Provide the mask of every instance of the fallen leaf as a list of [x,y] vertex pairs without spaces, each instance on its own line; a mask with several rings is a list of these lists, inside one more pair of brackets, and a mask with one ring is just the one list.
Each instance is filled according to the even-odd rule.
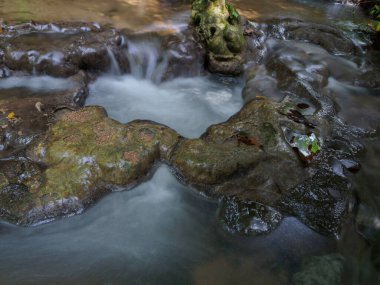
[[257,140],[255,137],[251,137],[239,135],[237,135],[238,143],[242,143],[248,145],[254,145],[260,148],[262,147],[262,146]]
[[290,145],[296,150],[302,160],[308,163],[312,161],[313,157],[320,151],[320,144],[318,139],[314,133],[308,134],[310,135],[294,134],[294,135],[290,141]]
[[42,108],[43,104],[41,102],[37,102],[35,105],[35,106],[39,113],[40,112],[41,113],[42,112]]
[[12,120],[15,119],[15,113],[14,112],[10,112],[6,117],[8,120]]

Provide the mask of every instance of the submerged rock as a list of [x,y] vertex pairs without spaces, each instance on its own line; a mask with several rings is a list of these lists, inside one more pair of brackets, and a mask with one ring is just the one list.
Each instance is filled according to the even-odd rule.
[[343,55],[353,54],[359,52],[358,48],[350,38],[342,31],[334,26],[307,22],[295,19],[275,19],[268,22],[270,36],[282,39],[296,40],[309,42],[319,46],[334,54],[345,54]]
[[222,223],[224,228],[229,232],[247,235],[256,235],[268,233],[277,227],[282,220],[282,216],[279,212],[272,208],[261,204],[250,201],[241,200],[236,197],[223,199],[219,208],[219,218]]
[[303,263],[301,271],[294,274],[292,280],[291,285],[337,285],[341,284],[341,280],[344,267],[344,259],[342,255],[335,254],[313,257]]
[[227,3],[223,0],[194,0],[192,3],[192,16],[193,22],[201,38],[206,43],[208,68],[212,72],[233,75],[240,74],[243,70],[245,43],[239,14],[231,4]]

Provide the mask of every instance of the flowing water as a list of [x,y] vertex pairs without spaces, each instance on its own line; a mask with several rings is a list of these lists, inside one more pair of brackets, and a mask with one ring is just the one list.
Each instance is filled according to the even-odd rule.
[[107,197],[83,215],[29,229],[22,229],[0,223],[1,241],[0,245],[2,266],[0,268],[1,284],[154,284],[230,284],[234,279],[237,284],[251,284],[252,275],[261,282],[256,284],[284,284],[300,259],[310,254],[323,252],[333,242],[321,236],[317,235],[293,218],[288,219],[268,238],[263,237],[255,239],[230,236],[222,232],[215,218],[217,204],[199,196],[176,180],[166,166],[160,166],[150,180],[130,191],[115,193]]
[[216,82],[204,77],[188,78],[180,78],[157,85],[146,79],[139,79],[130,75],[114,77],[105,76],[99,79],[90,85],[90,96],[86,103],[89,105],[100,105],[106,108],[110,117],[122,122],[128,122],[137,119],[146,119],[155,121],[166,125],[176,130],[182,135],[188,137],[198,137],[206,130],[209,125],[225,121],[242,107],[241,89],[240,85],[231,86],[227,83]]
[[[148,180],[131,190],[111,194],[81,215],[30,228],[21,228],[0,221],[0,285],[51,284],[94,285],[159,284],[219,284],[290,284],[294,274],[299,271],[303,262],[311,257],[344,259],[342,284],[377,284],[376,259],[376,247],[368,244],[380,228],[379,202],[380,192],[379,137],[370,137],[365,142],[367,153],[362,159],[362,169],[354,179],[361,203],[358,207],[359,216],[363,216],[362,227],[348,224],[340,240],[323,236],[313,231],[294,218],[286,217],[277,229],[267,236],[243,237],[224,232],[216,216],[218,201],[203,197],[195,190],[180,183],[166,165],[157,165]],[[131,65],[131,74],[123,75],[112,51],[108,50],[112,65],[109,73],[99,77],[89,85],[90,95],[85,104],[103,106],[111,117],[122,122],[128,122],[135,119],[149,119],[165,124],[187,137],[199,137],[209,125],[224,121],[239,110],[243,104],[241,96],[242,80],[215,76],[181,77],[162,82],[168,63],[167,58],[153,38],[141,42],[129,41],[128,59]],[[96,21],[138,31],[169,29],[181,34],[188,21],[190,1],[136,1],[132,0],[84,1],[0,0],[0,17],[7,21],[44,20]],[[371,57],[367,54],[354,58],[345,58],[331,55],[318,46],[290,40],[278,51],[288,58],[300,58],[310,70],[323,63],[331,69],[327,88],[335,97],[343,119],[361,128],[378,127],[380,120],[380,103],[379,90],[351,86],[352,79]],[[360,47],[361,38],[350,30],[365,19],[359,10],[353,7],[322,1],[292,0],[259,1],[237,0],[233,1],[244,15],[255,20],[277,17],[293,17],[321,23],[335,23],[341,25]],[[0,89],[22,88],[32,90],[59,90],[67,87],[68,81],[42,76],[38,77],[10,78],[0,81]],[[264,85],[264,91],[277,93],[270,85]],[[278,41],[268,42],[267,48],[273,48]],[[293,65],[295,72],[299,66]]]

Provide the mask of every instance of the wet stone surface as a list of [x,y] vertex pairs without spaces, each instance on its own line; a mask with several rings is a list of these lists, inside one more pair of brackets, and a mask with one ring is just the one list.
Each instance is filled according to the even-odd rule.
[[304,261],[301,270],[293,276],[291,284],[294,285],[325,285],[323,284],[337,285],[341,284],[342,280],[342,274],[344,270],[344,257],[339,254],[330,254],[328,255],[320,256],[316,256]]
[[[36,90],[21,86],[17,86],[18,82],[28,84],[28,79],[31,85],[33,84],[33,79],[29,77],[13,78],[9,78],[10,80],[14,79],[14,81],[4,81],[0,82],[0,155],[1,159],[8,156],[30,144],[34,138],[44,134],[55,120],[57,113],[62,109],[77,109],[83,105],[88,94],[87,85],[87,74],[80,72],[73,76],[62,82],[60,88],[49,90],[47,85],[45,90]],[[49,82],[49,77],[45,79]]]
[[98,24],[87,24],[79,23],[75,25],[66,23],[46,24],[28,23],[28,24],[12,26],[3,26],[3,32],[0,36],[0,56],[3,62],[9,69],[23,71],[33,75],[44,74],[60,77],[66,77],[74,75],[80,70],[84,70],[96,72],[103,71],[108,71],[111,64],[111,60],[109,54],[112,53],[118,60],[123,71],[129,71],[128,63],[121,51],[121,33],[113,29],[99,26]]
[[235,234],[250,235],[258,235],[268,233],[277,227],[282,219],[282,215],[277,211],[270,207],[250,201],[241,200],[235,197],[223,199],[220,206],[218,215],[225,229],[230,232]]

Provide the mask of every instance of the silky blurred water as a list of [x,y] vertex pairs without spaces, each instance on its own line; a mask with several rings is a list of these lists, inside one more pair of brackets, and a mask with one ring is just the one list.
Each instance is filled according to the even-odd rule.
[[[287,284],[289,277],[303,257],[312,254],[322,253],[332,246],[333,241],[318,235],[293,218],[286,219],[278,229],[268,237],[246,238],[230,235],[222,231],[216,219],[217,202],[202,197],[193,190],[180,184],[171,173],[168,167],[160,165],[151,179],[132,190],[109,195],[82,215],[63,219],[53,223],[32,228],[20,228],[0,222],[0,284],[4,285],[79,284],[98,285],[115,284],[154,284],[158,285],[181,284],[244,284]],[[253,275],[256,281],[252,283]]]
[[86,103],[89,105],[100,105],[105,107],[110,117],[123,122],[128,122],[137,119],[145,119],[152,120],[167,125],[176,130],[182,135],[188,137],[198,137],[206,130],[209,125],[224,121],[242,108],[241,88],[241,84],[224,84],[204,77],[188,78],[178,78],[171,81],[162,83],[158,85],[146,79],[140,79],[130,75],[114,77],[107,76],[97,79],[94,83],[90,85],[90,95]]

